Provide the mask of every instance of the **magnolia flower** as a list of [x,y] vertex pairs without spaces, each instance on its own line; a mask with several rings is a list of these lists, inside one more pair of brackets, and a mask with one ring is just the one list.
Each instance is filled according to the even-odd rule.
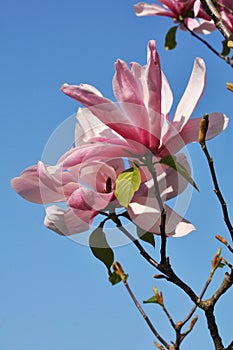
[[[127,150],[140,155],[145,155],[149,150],[157,157],[162,157],[168,154],[175,154],[188,143],[198,141],[199,126],[201,118],[190,118],[203,92],[205,85],[206,70],[204,61],[200,57],[195,60],[191,76],[186,89],[177,107],[171,122],[168,114],[173,102],[173,96],[167,80],[161,70],[159,57],[153,40],[148,43],[148,58],[146,66],[133,62],[129,68],[124,61],[118,60],[115,66],[116,72],[113,78],[113,90],[119,105],[104,97],[95,87],[85,84],[78,85],[80,86],[64,84],[61,89],[66,94],[86,106],[89,110],[88,121],[89,125],[97,119],[100,123],[105,124],[105,128],[101,126],[102,130],[102,141],[108,142],[111,137],[110,144],[115,143],[108,148],[102,143],[100,147],[99,156],[108,157],[110,152],[117,151],[119,156],[128,156],[126,152],[122,155],[122,151]],[[226,128],[228,121],[227,117],[220,113],[210,113],[208,130],[206,140],[213,138]],[[66,159],[65,164],[71,166],[83,160],[81,149],[74,149]],[[88,155],[90,161],[98,156],[98,149],[90,143]],[[98,132],[96,135],[93,127],[90,140],[100,140]]]
[[203,34],[207,34],[215,29],[214,23],[211,21],[210,17],[206,14],[201,5],[200,0],[157,0],[164,6],[160,6],[156,4],[150,4],[142,2],[138,3],[134,5],[135,12],[137,16],[164,16],[172,18],[175,23],[181,23],[180,29],[186,30],[182,23],[183,20],[189,29]]
[[[24,198],[34,203],[45,204],[65,202],[67,209],[60,206],[54,205],[46,207],[46,216],[44,222],[46,227],[62,235],[70,235],[87,231],[90,227],[94,218],[102,211],[111,211],[119,207],[119,204],[115,197],[114,192],[117,175],[123,171],[125,167],[123,160],[117,159],[103,163],[95,161],[88,165],[88,163],[74,165],[69,168],[65,168],[63,163],[64,155],[55,166],[49,166],[40,161],[37,166],[35,165],[28,168],[18,177],[14,178],[11,183],[15,191]],[[154,195],[154,187],[152,181],[146,179],[142,172],[142,183],[139,189],[135,194],[131,203],[127,209],[130,219],[143,229],[159,234],[160,213],[157,202]],[[163,201],[170,199],[183,192],[187,185],[187,181],[176,172],[170,168],[161,166],[156,166],[159,189]],[[189,233],[195,229],[193,225],[181,217],[174,211],[166,205],[167,214],[167,235],[177,237],[185,235]],[[186,169],[190,170],[186,157],[183,154],[178,156],[179,161]]]
[[68,169],[63,168],[63,163],[59,160],[56,166],[49,166],[40,161],[37,166],[32,166],[25,170],[20,176],[13,179],[11,184],[15,191],[24,198],[34,203],[45,204],[60,202],[66,202],[67,210],[55,205],[46,208],[45,226],[62,235],[68,235],[82,232],[88,230],[93,218],[98,215],[99,211],[107,208],[110,202],[115,200],[114,192],[115,182],[118,173],[124,171],[124,165],[123,160],[119,159],[106,163],[94,162],[90,165],[78,165]]
[[[154,41],[150,41],[148,47],[148,58],[147,65],[143,67],[134,61],[129,69],[124,61],[118,60],[116,64],[116,72],[113,79],[113,90],[118,101],[118,105],[107,99],[95,88],[89,85],[71,86],[65,84],[62,88],[63,92],[85,105],[87,109],[79,108],[77,115],[78,121],[75,132],[75,146],[62,156],[55,166],[46,165],[41,162],[27,169],[18,177],[12,180],[12,186],[16,192],[29,201],[46,204],[61,202],[66,202],[67,209],[54,205],[46,208],[45,225],[59,234],[68,235],[85,231],[89,228],[94,217],[101,211],[108,211],[120,206],[114,193],[117,176],[125,169],[125,163],[122,158],[130,158],[129,162],[136,156],[142,157],[152,152],[153,162],[157,162],[155,167],[160,195],[163,202],[180,194],[187,187],[187,182],[177,172],[158,162],[164,156],[178,152],[184,145],[190,142],[197,141],[199,130],[200,118],[189,119],[203,91],[205,83],[205,65],[203,59],[196,58],[189,83],[170,123],[168,114],[173,101],[172,93],[166,78],[162,72]],[[142,228],[151,232],[159,234],[159,226],[160,214],[150,173],[143,167],[141,173],[141,185],[126,209],[132,221]],[[166,207],[168,214],[166,232],[168,236],[181,236],[187,234],[193,230],[194,226],[181,217],[170,208]],[[209,126],[206,139],[209,139],[219,134],[227,125],[228,119],[221,113],[211,113],[209,117]],[[190,173],[190,168],[186,158],[179,154],[177,158],[180,164]]]

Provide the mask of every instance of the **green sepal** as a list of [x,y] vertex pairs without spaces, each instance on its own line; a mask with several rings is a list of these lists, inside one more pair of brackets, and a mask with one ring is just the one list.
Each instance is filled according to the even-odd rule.
[[156,297],[157,296],[153,296],[147,300],[143,301],[144,304],[151,303],[159,304],[158,303],[158,301]]
[[91,234],[89,238],[89,244],[92,252],[95,257],[104,263],[108,270],[109,271],[112,264],[113,264],[114,258],[114,254],[106,239],[106,237],[102,227],[98,227],[98,228],[94,230]]
[[[109,282],[113,285],[115,285],[121,282],[122,281],[121,277],[117,274],[115,273],[117,272],[112,272],[109,277]],[[125,275],[126,279],[128,278],[128,275]]]
[[150,244],[154,247],[155,247],[155,241],[154,234],[150,232],[146,232],[146,231],[139,227],[137,227],[137,234],[140,239]]
[[230,48],[228,45],[228,41],[227,40],[223,40],[222,43],[222,50],[221,55],[225,56],[229,55],[231,49]]
[[164,45],[166,50],[171,50],[175,48],[177,44],[176,39],[176,33],[178,26],[174,26],[170,28],[167,33],[165,37],[165,43]]
[[122,206],[127,208],[129,204],[132,199],[134,194],[138,189],[140,185],[141,181],[141,177],[140,172],[137,165],[134,164],[134,166],[124,171],[120,174],[118,176],[116,180],[116,184],[115,195],[119,202]]
[[175,170],[189,182],[193,187],[199,191],[199,190],[196,184],[188,172],[181,164],[176,161],[176,156],[174,155],[166,155],[168,156],[164,156],[159,162],[160,163],[168,166]]

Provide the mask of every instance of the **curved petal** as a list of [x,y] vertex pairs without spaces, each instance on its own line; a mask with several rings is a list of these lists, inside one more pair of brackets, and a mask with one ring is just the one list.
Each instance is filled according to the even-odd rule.
[[164,117],[161,115],[162,99],[162,74],[160,66],[160,62],[158,54],[156,48],[155,41],[151,40],[148,44],[148,57],[147,64],[145,67],[145,75],[148,91],[148,107],[150,127],[150,132],[151,136],[150,143],[150,149],[156,149],[159,147],[161,136],[161,132],[163,120]]
[[[151,232],[155,234],[160,235],[160,225],[161,217],[160,212],[156,204],[155,200],[150,200],[152,201],[148,201],[146,205],[144,205],[135,202],[130,204],[127,210],[129,215],[131,219],[135,224],[143,229],[143,230]],[[181,237],[186,235],[195,230],[195,227],[189,222],[174,211],[169,207],[165,204],[166,213],[167,211],[166,224],[166,235],[169,237]]]
[[[148,113],[145,107],[143,99],[143,95],[141,93],[139,85],[137,81],[125,62],[121,60],[118,60],[115,65],[116,72],[113,78],[113,89],[115,96],[120,104],[120,106],[126,114],[130,122],[131,126],[134,126],[139,141],[145,145],[149,145],[148,139],[149,123]],[[122,128],[127,128],[127,125],[122,125]]]
[[91,144],[83,147],[75,148],[73,150],[66,158],[62,159],[64,168],[68,168],[85,162],[89,163],[96,160],[99,161],[104,160],[104,161],[118,158],[128,156],[127,151],[139,154],[144,152],[144,150],[140,150],[139,148],[135,148],[130,146],[126,144],[119,145],[115,145],[104,143],[100,143],[96,144]]
[[38,165],[34,165],[24,170],[20,176],[15,178],[11,180],[11,185],[16,192],[21,196],[27,200],[36,203],[40,204],[44,204],[53,202],[57,202],[66,201],[66,196],[77,188],[78,184],[71,180],[71,175],[64,173],[59,173],[54,174],[54,169],[59,170],[55,167],[50,167],[46,166],[41,162],[39,162]]
[[78,146],[82,145],[86,143],[97,142],[104,142],[109,140],[113,143],[117,143],[119,140],[123,141],[122,137],[109,127],[105,124],[100,121],[88,108],[79,108],[76,117],[77,121],[75,129],[75,145]]
[[[163,200],[165,201],[173,198],[177,196],[183,192],[187,187],[188,183],[186,179],[173,169],[169,167],[166,167],[166,168],[162,174],[158,177],[158,181],[161,194],[166,188],[171,188],[172,190],[166,193],[166,196],[163,196]],[[186,169],[189,174],[191,174],[191,168],[186,156],[181,153],[176,156],[176,161]]]
[[75,209],[86,210],[91,210],[98,211],[104,209],[109,203],[113,197],[113,192],[107,193],[100,193],[90,190],[89,188],[81,187],[72,193],[69,199],[67,205]]
[[[217,113],[210,113],[209,116],[209,121],[208,130],[206,136],[206,140],[212,139],[214,137],[221,133],[227,127],[229,119],[228,119],[224,114],[220,113],[215,112]],[[184,141],[185,144],[198,141],[199,130],[200,122],[202,118],[192,118],[194,119],[190,119],[181,132],[180,135]]]
[[92,113],[102,122],[124,137],[124,135],[128,136],[127,132],[126,132],[125,128],[122,128],[122,125],[130,125],[130,121],[126,118],[128,117],[122,113],[117,107],[115,103],[108,99],[103,97],[98,91],[98,90],[91,86],[87,84],[74,85],[62,84],[61,91],[70,97],[81,103],[85,106],[89,108]]
[[162,7],[158,5],[154,4],[150,4],[142,2],[141,2],[134,5],[134,9],[137,16],[154,16],[159,15],[171,17],[172,17],[173,19],[174,15],[173,13],[166,10]]
[[158,113],[161,113],[161,100],[162,80],[162,76],[160,64],[160,60],[156,49],[156,45],[154,40],[150,40],[148,44],[148,53],[147,64],[145,68],[145,74],[147,82],[149,94],[148,105],[148,109],[154,111]]
[[184,126],[187,122],[190,117],[200,98],[203,92],[205,85],[206,68],[205,65],[204,60],[200,58],[196,58],[194,64],[190,79],[187,86],[185,91],[179,103],[174,115],[173,121],[173,125],[180,131]]
[[46,216],[44,221],[44,225],[48,228],[56,232],[61,235],[70,235],[83,232],[88,230],[93,218],[97,214],[92,211],[88,211],[76,210],[70,209],[66,210],[57,206],[51,206],[46,208]]
[[[162,156],[166,155],[168,150],[170,154],[174,154],[181,150],[186,144],[193,142],[198,142],[199,130],[201,118],[191,118],[186,124],[180,133],[174,131],[172,127],[171,131],[173,132],[168,133],[163,141],[165,146],[164,150],[161,150],[160,155]],[[209,124],[206,139],[207,140],[211,139],[219,134],[227,127],[228,123],[228,118],[224,114],[215,112],[217,113],[209,113]]]
[[170,86],[166,77],[162,71],[162,83],[161,102],[161,112],[165,117],[168,114],[171,108],[173,101],[173,95]]
[[39,186],[39,178],[37,172],[37,165],[33,165],[23,171],[19,177],[16,177],[11,180],[11,185],[14,190],[22,197],[27,200],[32,202],[41,204],[43,203]]
[[195,29],[194,27],[194,32],[198,33],[199,34],[205,34],[203,35],[209,34],[215,30],[216,30],[216,27],[213,21],[211,21],[199,19],[199,27],[198,25]]

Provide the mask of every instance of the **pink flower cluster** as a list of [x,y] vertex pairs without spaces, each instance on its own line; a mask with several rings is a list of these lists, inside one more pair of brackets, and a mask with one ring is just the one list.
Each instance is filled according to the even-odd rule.
[[[174,170],[158,163],[161,158],[169,154],[176,154],[186,144],[197,141],[199,130],[200,118],[189,119],[203,92],[205,84],[205,63],[200,57],[195,60],[189,83],[178,105],[171,122],[168,114],[173,102],[173,96],[168,82],[161,69],[159,58],[154,41],[150,41],[148,45],[148,58],[147,63],[144,67],[134,61],[129,68],[123,60],[116,61],[116,72],[113,78],[113,89],[118,105],[105,97],[94,87],[86,84],[76,86],[65,84],[60,89],[66,94],[83,104],[86,108],[79,108],[77,115],[77,123],[75,133],[75,146],[68,150],[58,161],[56,165],[46,165],[41,162],[28,168],[18,177],[12,179],[12,186],[17,193],[27,200],[37,203],[45,204],[65,202],[66,208],[54,204],[46,208],[45,226],[62,235],[70,235],[88,230],[94,217],[104,211],[109,213],[120,206],[114,192],[117,176],[130,166],[134,157],[145,157],[148,153],[152,154],[161,198],[167,210],[167,218],[166,231],[167,235],[177,237],[185,235],[194,230],[194,226],[166,205],[165,201],[175,197],[185,189],[188,182]],[[160,212],[159,206],[154,194],[154,184],[148,171],[141,167],[141,185],[126,209],[130,219],[140,227],[153,233],[159,234]],[[210,113],[209,118],[209,126],[207,134],[207,140],[214,137],[227,127],[228,120],[222,113]],[[186,158],[183,154],[177,154],[177,160],[190,174],[190,167]],[[128,158],[128,166],[124,158]]]
[[200,0],[158,0],[163,6],[155,4],[150,4],[143,2],[138,3],[134,5],[135,12],[137,16],[164,16],[172,18],[175,23],[181,23],[180,29],[186,30],[182,23],[183,20],[188,27],[188,28],[202,34],[207,34],[213,31],[215,27],[211,19],[206,13],[203,9],[201,5]]

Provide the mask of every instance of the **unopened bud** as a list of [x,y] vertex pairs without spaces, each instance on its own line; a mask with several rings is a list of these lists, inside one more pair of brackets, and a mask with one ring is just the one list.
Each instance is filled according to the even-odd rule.
[[201,146],[204,146],[205,144],[206,136],[208,128],[209,120],[209,115],[207,114],[205,114],[202,118],[200,122],[199,133],[198,140]]
[[165,305],[163,303],[163,299],[162,292],[159,293],[156,288],[157,287],[153,287],[153,290],[158,303],[159,304],[162,306]]
[[198,316],[196,316],[191,320],[190,324],[189,329],[190,332],[192,330],[196,323],[198,319]]
[[157,348],[161,350],[165,350],[164,347],[155,341],[154,344]]
[[228,90],[233,91],[233,83],[230,83],[228,82],[227,81],[226,86]]
[[215,270],[219,267],[222,260],[222,257],[220,257],[221,251],[221,249],[219,248],[212,261],[212,272],[213,274]]
[[120,277],[123,282],[127,281],[126,280],[126,276],[124,272],[122,267],[119,262],[114,262],[112,266],[115,273]]
[[228,244],[228,243],[224,238],[219,235],[216,235],[215,238],[219,240],[219,241],[227,246]]

